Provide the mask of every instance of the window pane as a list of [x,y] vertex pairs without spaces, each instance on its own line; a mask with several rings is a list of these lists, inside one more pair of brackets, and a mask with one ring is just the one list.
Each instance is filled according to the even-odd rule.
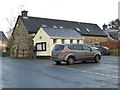
[[64,44],[65,42],[65,40],[63,39],[61,39],[61,43]]
[[42,44],[38,44],[37,46],[37,50],[42,50]]
[[69,49],[74,50],[74,46],[72,45],[73,46],[68,46]]
[[83,47],[80,45],[71,45],[73,46],[68,46],[69,49],[74,50],[83,50]]
[[44,51],[45,49],[45,44],[44,42],[42,46],[44,47],[42,47]]
[[46,51],[46,42],[41,42],[43,43],[37,43],[37,50],[40,51]]
[[53,43],[57,43],[57,39],[53,39]]
[[76,50],[83,50],[83,49],[82,45],[76,45]]
[[64,46],[60,45],[56,45],[53,49],[53,50],[58,51],[65,49],[64,48]]
[[70,40],[70,43],[73,43],[73,40]]
[[89,51],[91,50],[89,47],[84,45],[84,47],[83,45],[84,50]]

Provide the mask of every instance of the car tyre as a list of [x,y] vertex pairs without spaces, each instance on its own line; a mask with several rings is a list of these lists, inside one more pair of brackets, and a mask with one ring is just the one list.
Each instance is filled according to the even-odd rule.
[[99,57],[101,56],[97,55],[94,57],[94,61],[97,63],[99,63],[101,58]]
[[82,60],[82,63],[86,63],[85,59],[83,62]]
[[72,65],[74,64],[74,59],[75,61],[74,57],[68,57],[67,62],[67,64]]
[[61,64],[61,61],[55,61],[56,66],[57,65]]

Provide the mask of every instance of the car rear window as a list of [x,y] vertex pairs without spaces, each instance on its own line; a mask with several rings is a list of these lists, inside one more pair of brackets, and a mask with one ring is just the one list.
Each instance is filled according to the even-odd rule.
[[54,46],[53,50],[58,51],[65,49],[64,48],[64,46],[62,45],[58,45]]

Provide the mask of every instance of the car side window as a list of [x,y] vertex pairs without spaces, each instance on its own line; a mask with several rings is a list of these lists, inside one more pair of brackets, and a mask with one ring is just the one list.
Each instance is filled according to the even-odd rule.
[[82,45],[75,45],[75,50],[83,50],[83,49]]
[[85,45],[83,45],[83,49],[86,51],[91,51],[91,48]]
[[73,46],[68,46],[69,49],[74,50],[74,46],[72,45]]
[[71,45],[73,46],[68,46],[69,49],[74,50],[83,50],[83,49],[82,45]]

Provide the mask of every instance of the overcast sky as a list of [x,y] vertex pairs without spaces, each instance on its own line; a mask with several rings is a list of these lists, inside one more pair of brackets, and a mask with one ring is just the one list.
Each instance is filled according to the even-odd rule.
[[99,25],[101,28],[104,23],[108,24],[110,21],[118,18],[118,3],[120,0],[1,0],[0,5],[0,31],[8,32],[10,25],[7,23],[6,18],[7,18],[12,21],[15,16],[17,19],[18,14],[20,14],[20,10],[27,10],[29,16],[40,17],[47,18],[58,19],[74,21],[83,22],[91,23],[95,23]]

